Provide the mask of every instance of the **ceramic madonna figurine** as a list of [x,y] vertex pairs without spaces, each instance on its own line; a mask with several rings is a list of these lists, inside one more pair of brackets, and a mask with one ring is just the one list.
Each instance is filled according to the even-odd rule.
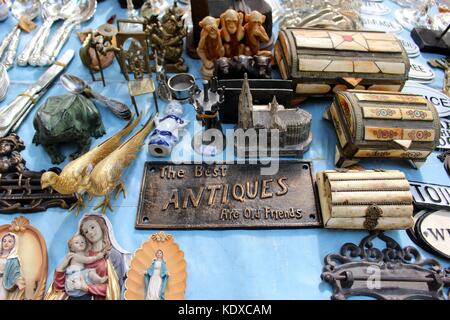
[[219,28],[220,19],[218,19],[208,16],[202,19],[199,24],[202,29],[200,36],[200,40],[197,49],[197,53],[202,61],[201,73],[205,79],[211,78],[214,72],[214,65],[215,61],[225,55],[225,49],[222,43],[221,34]]
[[155,254],[155,258],[153,260],[151,266],[147,270],[144,276],[145,286],[145,300],[165,300],[165,292],[169,275],[167,268],[166,262],[164,260],[164,254],[162,250],[158,249]]
[[45,298],[47,300],[61,300],[65,299],[72,300],[120,300],[122,287],[128,268],[128,261],[131,255],[119,246],[115,239],[112,227],[110,221],[103,215],[91,213],[85,215],[80,221],[77,233],[69,240],[68,246],[69,252],[55,270],[53,282],[50,287]]
[[131,265],[125,285],[125,292],[124,296],[126,300],[183,300],[186,286],[186,262],[184,259],[184,254],[176,243],[171,235],[163,232],[159,232],[154,234],[146,241],[142,245],[135,253]]
[[149,152],[156,157],[162,157],[170,155],[173,148],[179,141],[182,134],[182,129],[185,128],[188,122],[182,118],[183,112],[183,106],[177,101],[170,101],[166,107],[163,113],[155,119],[156,128],[153,131],[150,136],[149,147]]
[[14,219],[10,225],[4,225],[0,226],[0,300],[38,300],[43,299],[47,276],[47,251],[45,241],[39,231],[30,225],[28,219],[21,216]]
[[14,233],[8,232],[1,237],[0,262],[0,300],[22,300],[25,287],[24,277],[22,276],[20,263],[18,255],[18,238]]

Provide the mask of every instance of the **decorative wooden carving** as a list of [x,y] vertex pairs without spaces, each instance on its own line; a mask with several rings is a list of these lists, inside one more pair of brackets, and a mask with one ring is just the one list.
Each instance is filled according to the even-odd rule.
[[352,164],[362,158],[374,157],[407,159],[412,161],[416,168],[425,162],[427,158],[439,143],[440,133],[440,126],[439,117],[435,107],[423,97],[418,95],[386,92],[376,92],[352,90],[337,92],[329,112],[335,126],[338,137],[338,142],[336,154],[336,165],[341,168]]
[[412,198],[409,184],[404,174],[397,170],[343,170],[339,171],[333,170],[325,170],[317,173],[316,180],[325,228],[378,230],[399,229],[406,229],[411,227],[413,223],[412,216],[413,211]]
[[279,67],[282,79],[293,79],[294,89],[298,95],[307,96],[330,94],[338,90],[353,89],[400,91],[408,78],[410,66],[409,59],[400,41],[392,34],[380,32],[360,31],[337,31],[322,29],[293,28],[280,31],[275,48],[275,60]]

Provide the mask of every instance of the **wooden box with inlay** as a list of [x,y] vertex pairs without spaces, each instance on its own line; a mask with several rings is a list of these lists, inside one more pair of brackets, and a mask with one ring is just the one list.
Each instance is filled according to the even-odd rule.
[[316,173],[316,180],[324,226],[325,228],[348,229],[383,230],[398,229],[407,229],[413,226],[413,199],[408,181],[403,172],[396,170],[365,170],[361,171],[353,170],[338,171],[334,170],[327,170]]
[[333,121],[338,139],[336,151],[336,167],[348,167],[363,158],[397,158],[410,160],[416,168],[422,164],[439,143],[440,135],[440,123],[438,114],[434,106],[422,96],[410,94],[375,91],[350,90],[337,92],[328,113],[328,117]]
[[410,65],[408,56],[400,41],[392,34],[382,32],[360,31],[337,31],[321,29],[289,28],[279,32],[278,38],[275,48],[275,58],[280,70],[282,78],[292,80],[294,92],[302,96],[314,96],[328,94],[341,90],[351,89],[387,91],[400,92],[408,78]]

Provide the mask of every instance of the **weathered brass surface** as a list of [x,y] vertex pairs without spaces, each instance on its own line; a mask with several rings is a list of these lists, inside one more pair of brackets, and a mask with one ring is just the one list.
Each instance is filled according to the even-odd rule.
[[143,229],[163,228],[168,229],[246,228],[285,228],[314,227],[322,225],[315,194],[311,163],[307,161],[284,161],[278,163],[279,169],[275,175],[261,175],[261,164],[198,164],[178,165],[159,162],[147,162],[144,171],[136,222],[136,228]]

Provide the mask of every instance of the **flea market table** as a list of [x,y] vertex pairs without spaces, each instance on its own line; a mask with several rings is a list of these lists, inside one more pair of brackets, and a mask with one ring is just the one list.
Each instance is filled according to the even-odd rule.
[[[349,242],[358,243],[367,233],[356,231],[330,230],[320,228],[296,229],[170,230],[184,254],[187,262],[187,277],[186,299],[329,299],[333,289],[320,278],[323,266],[323,258],[329,253],[338,252],[342,244]],[[107,214],[113,225],[117,241],[128,251],[133,252],[153,233],[160,230],[135,230],[135,222],[145,161],[162,161],[150,156],[145,147],[123,175],[128,197],[111,201],[114,211]],[[60,208],[51,208],[45,212],[26,214],[31,224],[40,230],[46,240],[49,256],[47,288],[50,283],[56,266],[67,252],[67,241],[75,231],[81,217]],[[334,168],[334,157],[336,142],[336,135],[332,124],[322,118],[323,112],[330,105],[331,99],[308,99],[300,106],[313,115],[312,129],[313,140],[309,150],[304,155],[302,160],[312,160],[314,172]],[[404,172],[409,180],[448,185],[449,177],[437,157],[438,153],[434,152],[418,171],[403,161],[368,160],[361,163],[365,168],[399,169]],[[115,98],[130,104],[127,86],[116,62],[105,71],[107,86],[103,87],[101,82],[92,82],[89,72],[82,64],[77,54],[66,71],[89,81],[90,85],[101,94]],[[26,149],[22,153],[29,169],[36,170],[52,167],[50,159],[40,146],[32,145],[34,131],[32,120],[37,107],[35,107],[17,132],[26,144]],[[43,73],[44,68],[14,66],[9,72],[11,83],[7,97],[0,107],[5,105]],[[94,19],[82,25],[82,29],[94,28],[104,23],[115,13],[120,18],[125,18],[126,10],[120,9],[117,0],[110,0],[99,3]],[[105,109],[100,108],[107,134],[92,144],[102,141],[124,126],[124,121],[117,118]],[[183,154],[187,160],[197,158],[188,139],[183,139],[173,152],[178,155]],[[403,246],[414,245],[405,231],[392,231],[387,233]],[[153,98],[148,95],[138,98],[138,105],[147,115],[154,110]],[[200,61],[191,59],[185,54],[190,71],[201,84]],[[42,104],[47,97],[66,93],[59,81],[47,92],[38,105]],[[14,19],[10,17],[0,24],[0,40],[13,27]],[[77,51],[81,44],[74,31],[62,52],[71,47]],[[429,86],[440,90],[443,80],[442,70],[433,69],[437,76]],[[188,130],[192,130],[195,119],[194,109],[186,105],[187,118],[190,122]],[[7,224],[20,214],[0,214],[0,224]],[[438,55],[422,54],[413,60],[425,64],[427,59]],[[394,21],[393,12],[399,7],[388,0],[383,1],[391,9],[390,18]],[[20,53],[31,36],[27,34],[22,37],[19,48]],[[423,256],[436,258],[446,267],[449,263],[420,249]],[[83,213],[91,211],[99,199],[95,199],[89,202]],[[399,35],[410,40],[409,31],[403,30]],[[160,108],[164,108],[165,102],[159,101]],[[71,150],[65,150],[65,155],[69,154]],[[67,159],[60,166],[67,164]]]

